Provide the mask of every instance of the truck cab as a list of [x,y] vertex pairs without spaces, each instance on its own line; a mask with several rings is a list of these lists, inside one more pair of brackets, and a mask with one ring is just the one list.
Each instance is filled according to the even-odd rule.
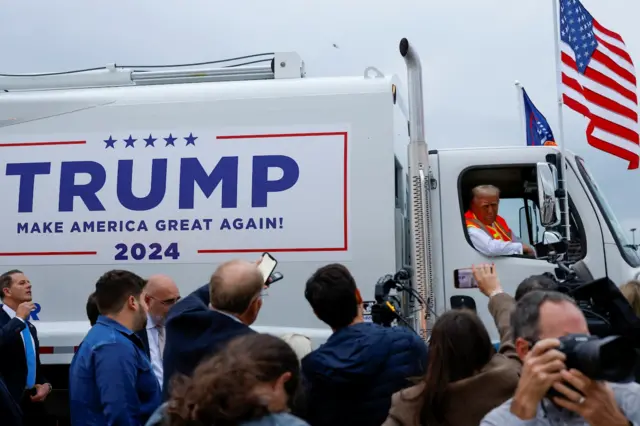
[[[425,134],[422,80],[423,73],[419,56],[406,39],[402,39],[398,48],[407,66],[408,93],[409,145],[406,151],[406,180],[396,178],[397,185],[406,183],[406,190],[395,191],[407,194],[403,216],[407,218],[409,233],[404,235],[410,248],[410,264],[414,267],[412,285],[422,298],[413,298],[413,303],[406,303],[405,313],[420,312],[412,317],[415,326],[426,340],[430,326],[439,313],[456,306],[475,308],[495,341],[498,335],[485,300],[477,288],[457,284],[456,275],[476,264],[494,262],[505,291],[513,295],[523,279],[548,272],[561,275],[558,265],[577,265],[593,278],[607,277],[619,285],[640,275],[640,256],[626,238],[618,222],[581,157],[553,146],[532,147],[526,146],[429,150]],[[474,186],[488,184],[500,188],[499,212],[517,238],[537,249],[535,258],[521,255],[488,257],[480,253],[471,243],[464,216],[469,207]],[[402,150],[396,145],[396,158],[403,158]]]
[[[640,256],[626,238],[616,218],[589,172],[583,159],[570,152],[566,154],[566,175],[569,201],[570,240],[562,249],[564,253],[554,253],[552,247],[559,240],[550,236],[563,230],[563,216],[555,200],[550,203],[551,213],[540,210],[540,193],[545,191],[538,175],[555,163],[561,157],[557,147],[523,147],[430,150],[429,155],[432,181],[431,188],[432,236],[436,249],[433,253],[433,266],[436,285],[433,290],[438,311],[449,309],[456,296],[474,297],[479,314],[489,328],[493,338],[497,339],[497,333],[488,311],[486,302],[477,289],[457,288],[454,275],[456,270],[469,268],[474,264],[495,262],[504,291],[513,294],[523,278],[548,272],[555,273],[554,255],[563,255],[563,261],[570,264],[582,261],[595,278],[607,276],[619,285],[631,279],[637,278],[640,273]],[[518,239],[536,248],[538,257],[514,255],[488,258],[473,247],[467,231],[464,215],[469,206],[472,187],[484,184],[494,185],[501,190],[499,212]],[[557,177],[552,174],[551,188],[554,196],[557,189]],[[544,217],[550,215],[552,222],[545,225]]]

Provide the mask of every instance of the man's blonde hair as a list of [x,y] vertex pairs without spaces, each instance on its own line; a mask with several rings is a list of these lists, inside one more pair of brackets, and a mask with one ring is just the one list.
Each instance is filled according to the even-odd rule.
[[472,194],[473,198],[479,197],[483,195],[494,195],[498,197],[500,196],[500,189],[497,187],[493,185],[478,185],[472,189]]

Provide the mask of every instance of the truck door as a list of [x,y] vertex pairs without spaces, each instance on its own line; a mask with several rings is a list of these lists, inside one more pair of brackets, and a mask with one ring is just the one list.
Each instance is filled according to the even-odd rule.
[[[499,149],[499,157],[493,150],[479,150],[472,153],[465,150],[439,151],[439,162],[442,228],[443,264],[446,309],[457,296],[467,296],[474,299],[477,311],[494,339],[498,339],[497,331],[487,308],[487,299],[477,289],[455,288],[454,275],[456,270],[471,268],[473,264],[495,263],[504,290],[513,295],[520,282],[530,276],[554,271],[555,265],[548,262],[542,240],[544,229],[540,224],[536,183],[536,158],[530,163],[523,163],[522,150]],[[472,245],[468,235],[464,214],[468,210],[471,199],[471,190],[478,185],[493,185],[500,189],[501,194],[498,214],[504,219],[516,238],[539,249],[539,258],[520,256],[487,257],[476,250]],[[583,225],[575,208],[572,226],[576,240],[571,250],[574,261],[584,258],[586,250]],[[544,161],[543,153],[538,161]]]

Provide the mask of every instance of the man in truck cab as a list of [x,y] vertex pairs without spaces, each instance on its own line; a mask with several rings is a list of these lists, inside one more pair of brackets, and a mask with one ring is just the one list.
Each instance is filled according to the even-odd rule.
[[535,257],[535,250],[530,246],[518,240],[502,217],[498,215],[500,189],[492,185],[481,185],[473,188],[470,208],[464,215],[469,237],[475,249],[486,256],[492,257],[514,255],[524,255]]

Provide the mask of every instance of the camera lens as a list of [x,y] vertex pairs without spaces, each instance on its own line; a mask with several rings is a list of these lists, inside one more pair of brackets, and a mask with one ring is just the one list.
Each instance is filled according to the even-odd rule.
[[576,365],[572,366],[593,380],[602,380],[612,382],[622,382],[633,381],[633,377],[636,364],[636,354],[633,346],[629,340],[619,336],[610,336],[602,339],[593,338],[576,344],[573,357]]

